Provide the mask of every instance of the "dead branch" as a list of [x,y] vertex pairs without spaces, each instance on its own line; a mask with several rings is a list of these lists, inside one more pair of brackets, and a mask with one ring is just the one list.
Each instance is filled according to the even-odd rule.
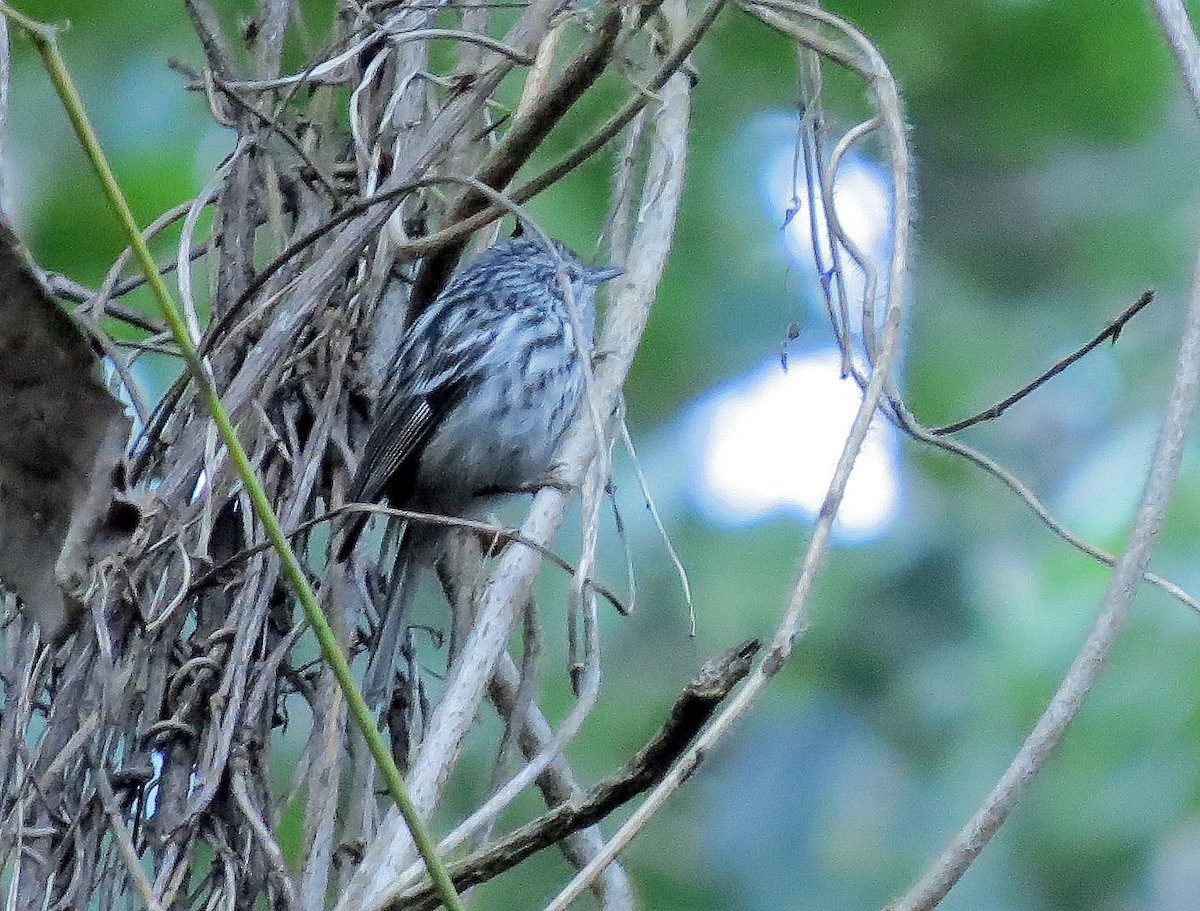
[[[762,645],[751,639],[706,662],[677,698],[662,729],[620,772],[593,787],[585,796],[559,806],[511,834],[495,845],[453,864],[450,871],[456,887],[461,890],[483,883],[513,867],[539,851],[556,844],[571,834],[599,822],[625,803],[659,782],[732,690],[750,671],[751,661]],[[387,905],[390,911],[430,911],[439,905],[430,885],[398,896]]]
[[1153,291],[1146,290],[1138,300],[1113,320],[1092,340],[1058,361],[1044,372],[1017,391],[990,407],[970,417],[932,430],[933,434],[938,436],[956,433],[971,426],[998,418],[1010,407],[1028,396],[1046,382],[1064,371],[1077,361],[1108,340],[1115,343],[1126,324],[1154,300]]

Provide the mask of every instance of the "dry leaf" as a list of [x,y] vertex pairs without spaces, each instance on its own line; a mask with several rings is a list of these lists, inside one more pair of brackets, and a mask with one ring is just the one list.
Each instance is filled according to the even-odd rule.
[[52,300],[10,228],[0,221],[0,410],[5,426],[0,435],[0,580],[18,595],[28,611],[39,621],[43,638],[56,639],[68,633],[97,563],[127,540],[137,522],[137,509],[123,495],[122,455],[130,426],[121,404],[104,387],[100,363],[77,323]]

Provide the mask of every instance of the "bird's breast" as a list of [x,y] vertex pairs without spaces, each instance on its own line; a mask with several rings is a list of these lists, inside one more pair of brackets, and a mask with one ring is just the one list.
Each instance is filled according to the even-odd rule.
[[547,479],[559,444],[577,409],[583,382],[578,359],[566,346],[568,339],[560,335],[530,347],[526,356],[482,365],[476,381],[445,417],[422,454],[417,476],[418,498],[452,509],[460,509],[481,492],[521,490]]

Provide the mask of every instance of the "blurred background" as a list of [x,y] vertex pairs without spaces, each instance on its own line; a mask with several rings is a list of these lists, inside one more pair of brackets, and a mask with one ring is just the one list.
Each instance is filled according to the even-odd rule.
[[[863,2],[828,3],[878,43],[904,92],[916,162],[916,245],[903,384],[920,419],[944,424],[989,406],[1086,341],[1149,287],[1159,299],[1121,334],[996,421],[962,435],[1020,476],[1070,528],[1103,549],[1121,549],[1153,444],[1200,231],[1200,133],[1150,14],[1142,3],[1010,0]],[[805,638],[758,706],[625,855],[647,909],[678,910],[876,908],[904,889],[972,811],[1006,765],[1066,669],[1097,608],[1108,571],[1062,544],[997,483],[947,455],[915,447],[879,425],[859,461]],[[606,676],[600,706],[569,755],[589,781],[610,773],[653,735],[678,691],[703,659],[739,640],[773,632],[858,395],[839,378],[802,214],[790,221],[797,65],[789,43],[730,8],[697,52],[690,175],[673,256],[628,388],[630,424],[644,474],[693,586],[696,636],[671,558],[650,521],[627,457],[617,459],[617,498],[639,584],[634,616],[605,616]],[[948,909],[1176,909],[1200,903],[1199,616],[1146,588],[1089,705],[999,835],[942,906]],[[25,0],[19,8],[40,19],[71,22],[61,44],[141,223],[195,194],[233,143],[167,60],[203,65],[181,4],[152,0]],[[33,51],[16,38],[12,105],[4,143],[6,205],[43,265],[95,286],[123,244]],[[532,206],[546,228],[594,260],[610,170],[602,159],[583,168]],[[1200,450],[1191,450],[1152,567],[1192,592],[1199,591]],[[868,143],[845,165],[837,203],[852,236],[869,250],[887,249],[889,187]],[[475,908],[537,907],[566,877],[566,864],[550,852],[478,892]],[[540,609],[547,636],[542,681],[550,706],[569,707],[559,580],[548,578]],[[451,786],[445,820],[475,805],[491,774],[494,739],[481,736]],[[830,69],[825,102],[833,124],[850,127],[868,111],[859,84]],[[610,522],[603,578],[621,590],[625,549]],[[319,46],[333,2],[300,2],[312,46]],[[628,89],[618,74],[601,86],[591,111],[597,118]],[[551,157],[588,131],[588,106],[544,152]],[[253,14],[252,2],[218,2],[231,26]],[[153,395],[171,376],[166,369],[139,376]],[[299,35],[290,62],[297,69],[307,58]]]

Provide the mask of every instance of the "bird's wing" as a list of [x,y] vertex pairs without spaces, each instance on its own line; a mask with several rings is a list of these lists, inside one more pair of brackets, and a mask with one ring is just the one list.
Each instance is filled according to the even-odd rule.
[[376,502],[385,491],[394,505],[401,506],[412,491],[422,450],[445,416],[459,400],[468,352],[467,338],[459,331],[464,315],[456,308],[435,306],[426,311],[410,329],[408,336],[388,370],[389,380],[377,403],[373,427],[361,460],[347,493],[348,501]]
[[[471,334],[458,331],[464,315],[454,308],[429,309],[410,330],[410,338],[438,340],[418,347],[416,342],[401,348],[390,369],[392,384],[380,398],[372,432],[347,493],[347,502],[377,502],[385,492],[394,506],[403,506],[415,487],[417,472],[424,448],[448,413],[457,405],[470,382],[463,381],[478,358],[479,346],[490,340],[490,332],[479,328]],[[369,516],[360,512],[351,522],[338,557],[343,560],[351,551]]]
[[[415,394],[402,389],[396,390],[384,403],[347,493],[347,502],[377,502],[385,491],[394,505],[402,506],[414,487],[421,454],[426,444],[458,397],[458,390],[449,383],[428,392]],[[351,517],[338,554],[340,562],[348,559],[371,514],[362,512]]]
[[347,500],[359,502],[375,502],[386,491],[395,505],[401,505],[415,483],[416,471],[424,446],[458,398],[456,385],[448,382],[423,392],[398,389],[384,402],[347,495]]

